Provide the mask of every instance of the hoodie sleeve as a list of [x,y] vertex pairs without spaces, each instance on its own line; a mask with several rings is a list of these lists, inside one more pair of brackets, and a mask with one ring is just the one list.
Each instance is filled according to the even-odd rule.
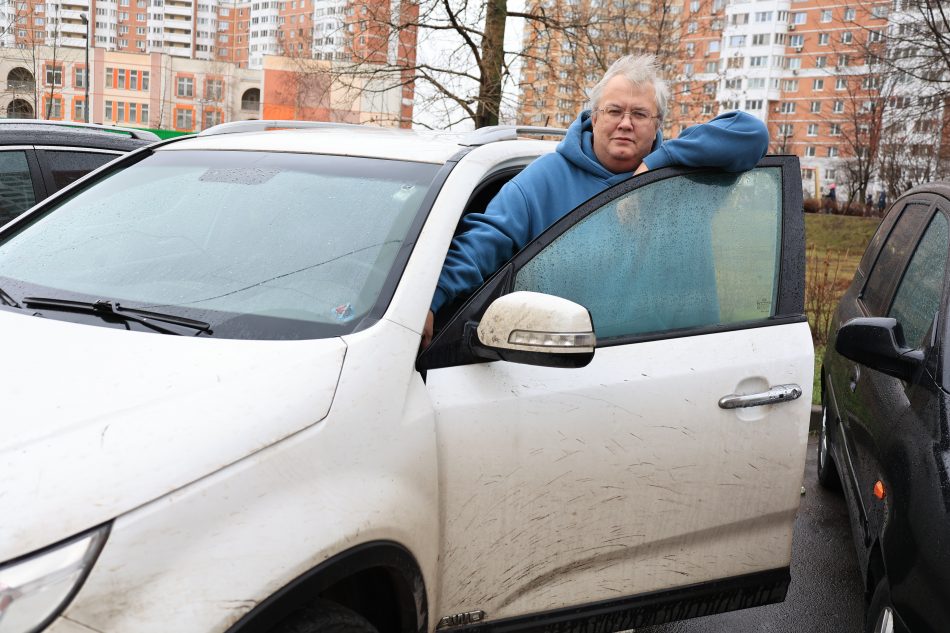
[[677,139],[667,141],[645,158],[644,162],[650,170],[673,165],[692,167],[718,167],[730,172],[738,172],[750,169],[767,153],[769,137],[766,125],[753,116],[741,111],[733,111],[718,116],[707,123],[689,127],[683,131]]
[[488,205],[484,213],[469,213],[463,219],[460,231],[453,240],[443,267],[431,305],[432,312],[436,312],[446,303],[459,295],[473,290],[529,241],[531,220],[526,197],[515,179],[505,184]]

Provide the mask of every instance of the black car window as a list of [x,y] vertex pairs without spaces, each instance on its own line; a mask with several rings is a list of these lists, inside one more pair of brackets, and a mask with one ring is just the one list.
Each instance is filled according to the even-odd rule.
[[942,213],[937,213],[926,230],[911,258],[887,316],[895,318],[902,326],[906,344],[911,347],[920,347],[938,309],[942,292],[948,249],[948,221]]
[[930,206],[930,202],[910,202],[906,206],[883,246],[870,272],[861,297],[872,316],[882,316],[886,308],[889,297],[908,254],[913,247],[914,241],[927,217]]
[[119,154],[72,151],[46,150],[45,155],[48,163],[51,176],[56,190],[63,188],[86,174],[102,165],[115,159]]
[[779,167],[757,169],[740,175],[716,173],[692,174],[658,181],[613,199],[557,238],[517,272],[513,290],[528,290],[564,297],[589,308],[598,340],[680,329],[767,319],[775,313],[782,215],[782,176]]
[[0,152],[0,225],[4,224],[35,204],[35,196],[28,162],[25,150],[7,150]]

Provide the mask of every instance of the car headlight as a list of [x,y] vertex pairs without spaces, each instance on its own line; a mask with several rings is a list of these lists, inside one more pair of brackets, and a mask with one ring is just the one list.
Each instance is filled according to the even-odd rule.
[[91,569],[105,542],[110,528],[107,524],[40,551],[20,558],[0,566],[0,633],[31,633],[40,631],[62,612],[79,589]]

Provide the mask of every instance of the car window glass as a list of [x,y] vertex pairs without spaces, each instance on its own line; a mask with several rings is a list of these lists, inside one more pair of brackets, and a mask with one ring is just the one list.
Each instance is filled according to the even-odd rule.
[[584,305],[591,313],[598,340],[678,329],[765,319],[775,313],[782,204],[781,169],[763,168],[741,174],[692,174],[658,181],[631,191],[606,204],[553,241],[517,273],[514,290],[530,290],[560,296]]
[[937,213],[931,222],[913,254],[896,294],[888,316],[896,319],[902,326],[906,344],[912,347],[920,347],[938,309],[942,291],[948,248],[948,221],[942,213]]
[[906,206],[885,243],[870,273],[861,297],[872,315],[880,316],[886,307],[885,303],[895,282],[895,277],[913,244],[913,240],[926,218],[930,206],[929,202],[911,202]]
[[[216,336],[228,338],[317,338],[347,333],[375,306],[439,165],[403,161],[303,154],[230,151],[160,151],[49,207],[44,214],[0,243],[0,285],[9,292],[14,285],[28,288],[23,295],[101,299],[106,296],[129,306],[169,311],[214,324]],[[290,334],[277,318],[300,322]]]
[[116,158],[118,154],[71,151],[56,151],[46,150],[45,154],[56,190],[63,188],[98,167]]
[[8,151],[0,151],[0,225],[4,224],[35,204],[34,190],[25,151],[19,150],[10,150]]

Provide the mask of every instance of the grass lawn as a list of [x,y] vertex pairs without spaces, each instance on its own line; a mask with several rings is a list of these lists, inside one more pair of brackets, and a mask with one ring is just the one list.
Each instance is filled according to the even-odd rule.
[[842,294],[847,288],[868,243],[879,223],[880,219],[830,215],[805,214],[807,260],[806,265],[806,309],[815,342],[815,375],[813,403],[818,404],[820,400],[818,370],[824,350],[825,332],[829,318],[833,313]]

